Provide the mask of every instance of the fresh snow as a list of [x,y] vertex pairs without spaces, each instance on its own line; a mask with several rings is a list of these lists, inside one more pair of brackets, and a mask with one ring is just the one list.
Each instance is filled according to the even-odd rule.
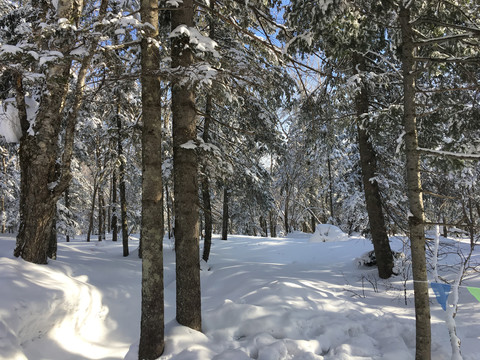
[[[284,238],[230,236],[227,242],[214,236],[210,261],[201,265],[203,334],[179,325],[175,320],[175,285],[173,240],[164,240],[166,346],[162,360],[309,360],[414,359],[415,327],[411,281],[406,282],[407,306],[404,296],[402,275],[385,281],[378,279],[375,268],[357,267],[355,259],[372,249],[371,243],[362,237],[350,237],[340,242],[331,236],[324,242],[309,242],[311,234],[295,233]],[[137,359],[140,317],[140,296],[141,262],[137,257],[138,237],[130,237],[130,257],[122,258],[122,244],[109,241],[87,243],[80,238],[68,243],[59,241],[58,258],[47,265],[35,265],[13,257],[14,236],[2,235],[0,239],[0,360],[24,360]],[[480,346],[480,304],[462,286],[459,290],[458,313],[456,317],[457,333],[462,342],[462,355],[465,360],[477,359]],[[430,289],[432,321],[432,358],[438,360],[450,359],[451,351],[445,315]],[[440,246],[463,246],[468,249],[468,244],[442,238]],[[479,277],[466,278],[464,285],[480,287]],[[404,245],[399,238],[392,238],[393,250],[402,251]]]

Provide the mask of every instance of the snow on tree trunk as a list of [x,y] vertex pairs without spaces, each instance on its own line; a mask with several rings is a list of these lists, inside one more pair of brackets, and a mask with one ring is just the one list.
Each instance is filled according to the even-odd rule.
[[[28,129],[24,129],[20,144],[21,193],[20,200],[20,225],[14,256],[21,256],[24,260],[39,264],[47,264],[47,254],[55,213],[55,205],[61,193],[54,191],[58,156],[58,137],[61,127],[62,117],[65,100],[67,93],[70,68],[70,60],[64,59],[57,64],[52,66],[47,76],[45,94],[42,98],[35,120],[34,135],[28,134]],[[25,94],[17,94],[17,96],[25,97]]]
[[[366,205],[376,260],[378,269],[379,277],[385,279],[389,278],[393,273],[393,258],[387,233],[378,184],[375,178],[377,176],[376,161],[376,155],[368,135],[366,127],[368,123],[367,115],[369,110],[368,95],[367,90],[365,85],[363,85],[360,92],[356,96],[357,128],[360,160]],[[360,72],[366,72],[366,67],[365,60],[362,55],[356,53],[355,57],[356,69]]]

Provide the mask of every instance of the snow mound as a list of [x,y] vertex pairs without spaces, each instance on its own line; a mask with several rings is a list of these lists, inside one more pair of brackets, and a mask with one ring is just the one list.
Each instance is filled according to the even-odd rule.
[[345,241],[349,240],[348,235],[341,230],[341,229],[336,226],[329,224],[318,224],[314,233],[309,240],[309,242],[320,242],[341,241]]

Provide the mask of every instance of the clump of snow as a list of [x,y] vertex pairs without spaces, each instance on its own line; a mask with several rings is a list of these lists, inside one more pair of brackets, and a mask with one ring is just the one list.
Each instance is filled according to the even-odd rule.
[[219,53],[215,49],[217,43],[210,38],[201,34],[197,29],[192,27],[188,27],[185,25],[180,25],[172,30],[169,37],[172,38],[180,36],[185,35],[189,37],[189,43],[195,47],[198,50],[202,52],[210,52],[214,57],[218,58],[220,57]]
[[329,224],[317,224],[316,228],[314,233],[309,240],[311,242],[318,242],[341,241],[346,241],[349,239],[348,234],[344,233],[341,229],[336,226]]
[[14,104],[14,99],[8,99],[3,102],[0,101],[0,135],[4,136],[5,140],[9,143],[14,143],[19,142],[22,135],[22,133],[17,109]]

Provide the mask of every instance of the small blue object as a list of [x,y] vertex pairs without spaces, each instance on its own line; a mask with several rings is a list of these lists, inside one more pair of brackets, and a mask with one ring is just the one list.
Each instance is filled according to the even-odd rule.
[[442,307],[445,312],[446,310],[447,299],[451,289],[451,285],[449,284],[439,283],[433,282],[430,284],[435,294],[436,298],[438,302]]

